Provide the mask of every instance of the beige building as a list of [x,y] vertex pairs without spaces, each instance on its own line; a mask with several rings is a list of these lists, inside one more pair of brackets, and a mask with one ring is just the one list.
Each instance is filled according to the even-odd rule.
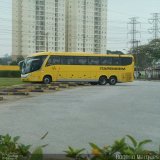
[[67,27],[68,25],[66,39],[67,41],[66,46],[66,50],[69,51],[78,51],[87,52],[102,53],[106,53],[107,48],[106,43],[107,45],[107,0],[68,0],[68,3],[66,4],[67,12]]
[[17,57],[19,55],[26,56],[32,53],[38,52],[49,51],[65,51],[65,0],[13,0],[13,14],[12,12],[13,17],[12,28],[13,26],[12,41],[12,53],[13,57]]
[[78,52],[80,51],[85,52],[106,53],[107,33],[107,0],[12,0],[13,14],[13,25],[12,51],[13,57],[17,57],[19,55],[26,56],[32,53],[44,51],[71,51]]

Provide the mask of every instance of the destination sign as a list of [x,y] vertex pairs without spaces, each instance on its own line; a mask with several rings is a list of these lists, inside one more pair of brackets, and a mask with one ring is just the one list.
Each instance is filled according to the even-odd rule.
[[126,68],[124,67],[100,67],[100,70],[126,70]]

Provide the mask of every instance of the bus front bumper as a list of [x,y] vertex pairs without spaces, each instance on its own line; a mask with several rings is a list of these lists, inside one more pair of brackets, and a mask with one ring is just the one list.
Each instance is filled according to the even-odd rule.
[[29,74],[25,74],[21,75],[21,80],[24,82],[40,82],[41,81],[39,76],[33,76],[32,73],[27,73]]
[[23,82],[27,82],[30,81],[30,74],[21,74],[21,79]]

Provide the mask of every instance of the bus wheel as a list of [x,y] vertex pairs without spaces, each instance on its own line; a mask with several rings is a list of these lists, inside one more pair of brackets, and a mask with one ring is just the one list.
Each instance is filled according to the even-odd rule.
[[99,79],[99,85],[106,85],[108,81],[107,77],[103,76],[102,75]]
[[113,76],[114,77],[110,77],[109,80],[109,84],[111,85],[115,85],[117,82],[117,78]]
[[52,80],[51,76],[45,76],[43,79],[43,83],[45,84],[49,84],[53,81]]

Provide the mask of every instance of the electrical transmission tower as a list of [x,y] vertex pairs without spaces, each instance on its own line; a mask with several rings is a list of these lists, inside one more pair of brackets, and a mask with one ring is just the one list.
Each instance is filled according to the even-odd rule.
[[138,48],[138,43],[139,45],[140,40],[137,39],[137,35],[139,34],[140,36],[140,31],[136,28],[139,28],[136,26],[141,24],[140,23],[137,19],[139,18],[136,17],[132,17],[131,19],[130,17],[130,22],[127,24],[130,25],[130,29],[128,33],[130,36],[131,34],[131,40],[129,41],[131,44],[131,52],[134,54],[136,52],[136,48]]
[[149,33],[152,34],[153,34],[153,39],[156,40],[159,38],[160,29],[159,25],[160,27],[160,13],[152,13],[152,18],[149,19],[149,23],[152,24],[152,28],[149,29]]

